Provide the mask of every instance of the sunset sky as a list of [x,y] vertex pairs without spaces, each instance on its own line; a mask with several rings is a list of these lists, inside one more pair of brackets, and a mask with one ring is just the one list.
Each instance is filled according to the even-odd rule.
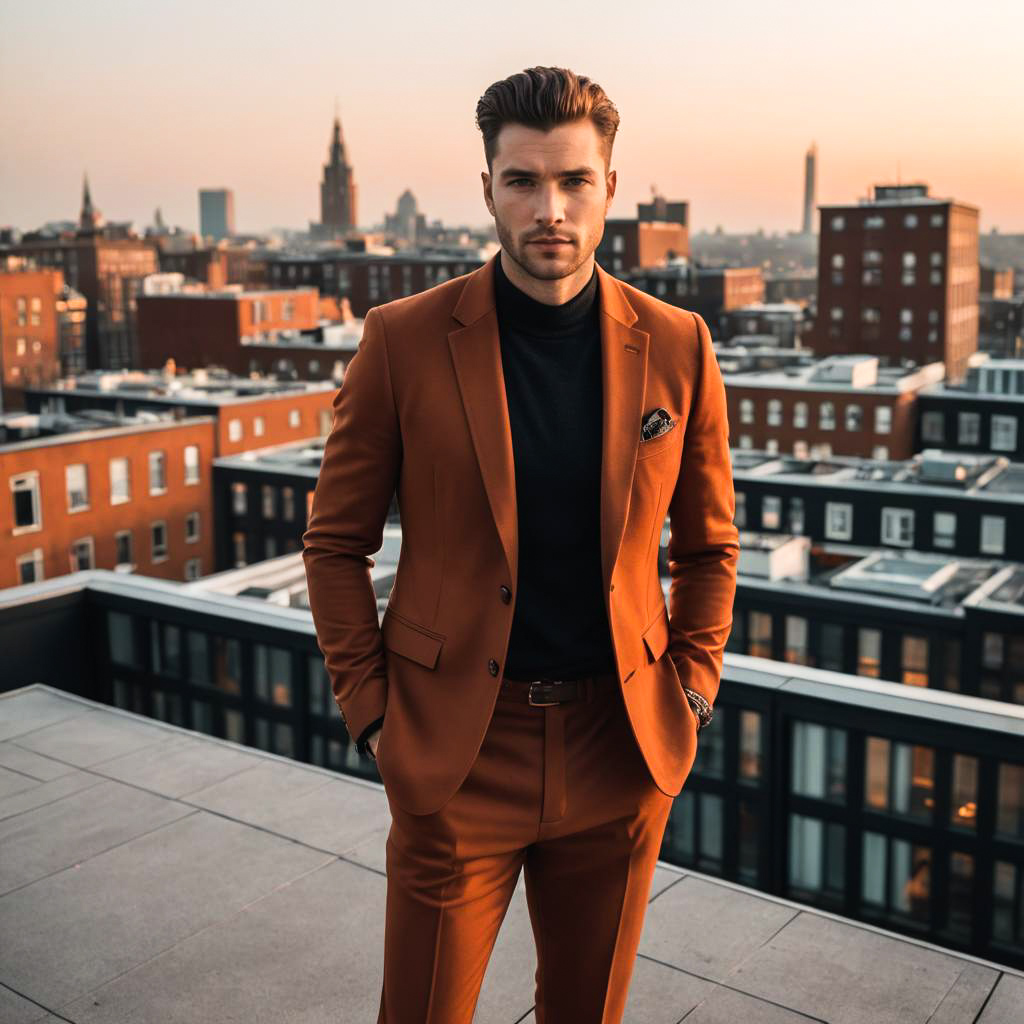
[[319,217],[318,185],[337,97],[346,141],[355,170],[361,227],[380,221],[409,186],[429,221],[486,224],[479,174],[485,166],[474,113],[478,96],[495,80],[537,63],[567,66],[601,83],[623,119],[612,159],[620,181],[610,216],[632,216],[653,185],[670,198],[690,201],[692,230],[786,230],[800,227],[804,150],[815,139],[819,153],[818,202],[855,202],[873,182],[925,180],[934,194],[979,205],[982,231],[1024,232],[1024,5],[1016,0],[920,3],[869,0],[843,5],[819,2],[548,2],[341,3],[312,0],[150,4],[112,0],[0,2],[0,224],[30,230],[47,220],[77,218],[83,169],[89,173],[95,203],[107,218],[148,225],[158,205],[169,224],[197,229],[199,187],[233,187],[238,231],[257,231],[276,226],[303,228]]

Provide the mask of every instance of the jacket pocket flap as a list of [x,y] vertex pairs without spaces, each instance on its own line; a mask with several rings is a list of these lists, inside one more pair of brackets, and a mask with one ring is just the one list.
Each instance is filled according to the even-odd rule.
[[657,661],[667,648],[669,639],[669,621],[667,609],[663,606],[659,612],[648,626],[644,630],[642,635],[643,641],[649,653],[651,661]]
[[404,619],[399,618],[389,608],[381,621],[381,632],[384,645],[387,649],[410,659],[432,670],[436,665],[445,638],[429,632]]

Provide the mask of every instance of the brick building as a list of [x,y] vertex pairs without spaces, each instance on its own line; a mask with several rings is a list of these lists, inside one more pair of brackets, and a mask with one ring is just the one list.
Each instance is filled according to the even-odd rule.
[[922,365],[939,360],[945,362],[948,379],[962,379],[970,354],[977,350],[979,305],[978,208],[963,203],[929,197],[927,184],[875,185],[873,197],[852,205],[821,206],[817,317],[811,344],[820,355],[869,352],[896,366],[906,358]]
[[0,535],[5,539],[0,566],[0,589],[88,568],[108,568],[171,579],[190,579],[212,570],[214,545],[211,465],[216,446],[215,421],[211,416],[161,422],[123,417],[104,427],[101,418],[38,416],[39,436],[0,443],[0,482],[6,497],[0,504]]
[[28,386],[44,386],[56,380],[61,374],[60,348],[62,320],[58,310],[58,302],[65,288],[62,271],[51,269],[18,269],[5,271],[0,267],[0,382],[2,386],[0,397],[0,411],[23,407],[22,389]]

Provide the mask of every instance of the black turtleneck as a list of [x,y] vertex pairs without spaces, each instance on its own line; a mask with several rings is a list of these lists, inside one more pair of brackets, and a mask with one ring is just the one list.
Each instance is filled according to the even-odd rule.
[[582,290],[560,306],[543,303],[526,294],[506,277],[499,255],[495,262],[495,295],[504,379],[513,441],[519,544],[517,594],[504,675],[514,679],[571,678],[614,670],[614,657],[604,598],[600,540],[600,483],[603,405],[599,286],[596,268]]

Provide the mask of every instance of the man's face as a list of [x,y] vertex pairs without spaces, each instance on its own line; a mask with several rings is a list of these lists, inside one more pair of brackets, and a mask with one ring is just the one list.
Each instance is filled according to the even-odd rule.
[[[603,236],[605,218],[615,190],[616,171],[607,171],[600,137],[591,119],[587,118],[557,126],[548,132],[518,124],[507,124],[500,130],[491,173],[482,172],[485,201],[495,221],[498,238],[504,250],[525,272],[538,279],[551,280],[570,276],[589,260]],[[539,244],[544,237],[564,240],[556,244]]]

